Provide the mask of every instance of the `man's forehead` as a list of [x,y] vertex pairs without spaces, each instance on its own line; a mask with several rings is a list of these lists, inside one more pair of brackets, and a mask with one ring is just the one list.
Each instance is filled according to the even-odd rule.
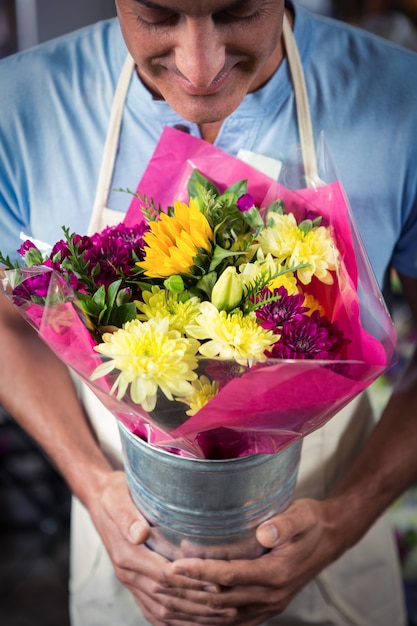
[[229,10],[258,5],[262,5],[262,0],[134,0],[135,3],[154,10],[169,10],[177,12],[204,13],[210,13],[225,10]]

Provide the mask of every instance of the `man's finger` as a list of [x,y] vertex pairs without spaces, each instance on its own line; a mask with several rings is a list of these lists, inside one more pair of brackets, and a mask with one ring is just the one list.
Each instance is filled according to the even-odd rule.
[[296,501],[284,512],[274,517],[260,525],[256,532],[256,537],[260,544],[266,548],[275,548],[295,540],[310,530],[317,524],[318,520],[315,510],[311,505],[310,500]]
[[102,497],[102,502],[107,514],[112,520],[118,528],[124,538],[131,543],[137,545],[142,544],[148,539],[150,532],[150,527],[148,523],[135,506],[131,498],[126,481],[125,473],[121,472],[115,472],[112,478],[112,482],[104,491]]

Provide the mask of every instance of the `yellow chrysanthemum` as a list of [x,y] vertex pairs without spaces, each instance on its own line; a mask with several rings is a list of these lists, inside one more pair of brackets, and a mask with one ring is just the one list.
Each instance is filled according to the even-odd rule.
[[321,314],[319,315],[325,315],[325,311],[324,309],[314,296],[310,294],[305,294],[305,298],[303,304],[303,306],[310,308],[307,314],[310,315],[316,310]]
[[276,338],[271,331],[263,329],[257,322],[255,312],[245,315],[240,311],[228,314],[224,311],[219,311],[211,302],[201,302],[201,313],[196,319],[196,323],[187,327],[187,334],[199,340],[209,340],[201,344],[199,353],[209,358],[219,357],[225,360],[233,360],[242,365],[252,365],[254,361],[265,361],[264,350],[270,349]]
[[196,296],[191,297],[184,302],[178,301],[176,294],[170,293],[156,286],[152,286],[152,291],[143,291],[142,295],[144,302],[136,301],[136,306],[142,312],[136,318],[145,321],[154,318],[159,318],[168,317],[170,329],[174,329],[184,334],[186,325],[192,324],[199,313],[200,299]]
[[261,249],[265,255],[271,254],[274,257],[281,263],[291,256],[300,239],[300,232],[293,213],[283,215],[273,213],[267,218],[274,223],[260,232],[257,238]]
[[283,286],[287,289],[288,294],[292,295],[299,292],[297,284],[297,279],[294,272],[290,271],[283,271],[282,265],[269,253],[264,259],[263,254],[259,254],[257,260],[252,263],[241,264],[240,269],[243,281],[244,287],[249,288],[254,284],[255,280],[268,273],[272,276],[281,271],[284,272],[268,282],[267,287],[272,290],[276,289]]
[[193,265],[193,260],[200,249],[210,251],[213,238],[213,232],[205,216],[201,213],[192,199],[189,206],[182,202],[174,202],[174,216],[161,214],[160,219],[150,223],[150,231],[146,233],[143,238],[145,243],[145,257],[143,261],[136,264],[144,269],[147,276],[154,278],[163,278],[182,273],[189,273]]
[[297,277],[304,284],[309,284],[314,275],[324,284],[333,284],[333,277],[331,273],[337,268],[338,256],[337,250],[328,228],[321,226],[312,228],[308,233],[298,227],[294,215],[290,213],[285,215],[274,214],[270,216],[274,224],[261,232],[258,238],[261,248],[265,254],[271,253],[280,263],[289,262],[290,266],[296,266],[302,264],[309,264],[305,268],[297,271]]
[[324,227],[318,227],[306,234],[299,253],[299,263],[309,263],[309,267],[304,269],[298,270],[297,274],[300,281],[304,284],[309,284],[314,275],[324,284],[333,284],[334,279],[331,273],[335,271],[338,265],[338,252],[328,229]]
[[217,381],[210,381],[206,376],[202,376],[198,379],[193,381],[192,384],[193,391],[190,395],[182,399],[182,401],[189,405],[190,409],[186,411],[187,415],[191,416],[195,415],[198,411],[206,405],[211,399],[217,395],[219,389],[219,385]]
[[268,267],[265,266],[263,262],[253,262],[251,263],[244,263],[240,265],[239,269],[242,281],[243,287],[246,288],[250,288],[254,284],[256,280],[260,278],[262,274],[265,270],[268,271]]
[[200,343],[192,339],[183,338],[178,331],[169,329],[169,318],[152,319],[147,322],[135,320],[126,323],[123,328],[113,333],[104,333],[103,338],[104,343],[95,346],[95,351],[110,358],[95,369],[91,377],[93,381],[115,370],[120,372],[111,390],[112,395],[117,389],[117,400],[123,399],[129,385],[131,400],[140,405],[147,411],[151,411],[155,408],[158,389],[162,391],[168,399],[173,400],[173,396],[182,397],[188,396],[192,391],[191,381],[197,378],[195,371],[198,361],[196,355]]
[[296,276],[294,272],[285,272],[269,282],[268,288],[272,291],[281,287],[284,287],[287,291],[289,295],[293,295],[299,293],[299,290],[297,284],[297,280]]

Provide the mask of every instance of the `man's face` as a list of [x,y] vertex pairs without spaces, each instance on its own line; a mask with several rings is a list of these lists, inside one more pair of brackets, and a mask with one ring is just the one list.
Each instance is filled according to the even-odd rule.
[[200,124],[221,121],[235,110],[248,92],[256,90],[270,78],[282,59],[281,33],[284,10],[284,0],[117,0],[116,5],[123,34],[127,45],[136,63],[141,79],[155,96],[165,99],[178,114],[190,121]]

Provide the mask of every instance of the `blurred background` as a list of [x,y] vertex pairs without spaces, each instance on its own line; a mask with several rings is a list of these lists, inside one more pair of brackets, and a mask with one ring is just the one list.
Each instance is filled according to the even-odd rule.
[[[114,0],[73,0],[66,2],[59,0],[0,0],[0,57],[28,48],[36,44],[97,20],[115,16]],[[331,16],[354,23],[411,48],[417,49],[417,0],[299,0],[299,4],[315,12]]]
[[[64,483],[42,452],[0,406],[0,624],[4,626],[69,626],[68,611],[68,548],[70,496]],[[115,16],[114,0],[0,0],[0,58],[9,55],[98,20]],[[299,4],[315,12],[349,22],[413,50],[417,51],[417,0],[298,0]],[[410,626],[417,626],[417,488],[409,490],[391,509],[390,513],[401,559]],[[377,412],[383,404],[417,338],[412,332],[409,312],[404,303],[397,279],[393,274],[393,315],[399,337],[398,364],[372,387],[372,396]]]

